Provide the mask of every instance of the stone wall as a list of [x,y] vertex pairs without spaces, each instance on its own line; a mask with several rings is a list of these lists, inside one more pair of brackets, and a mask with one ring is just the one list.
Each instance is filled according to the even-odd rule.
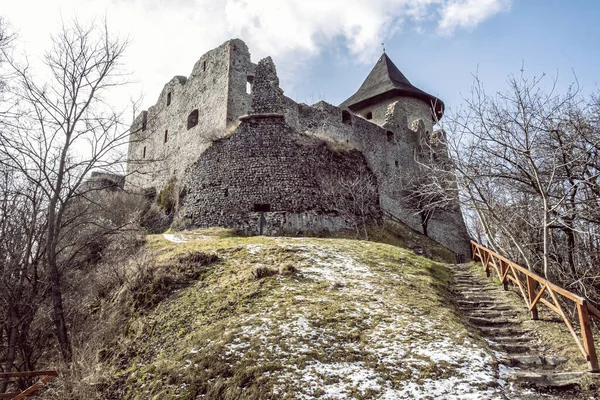
[[[254,67],[250,61],[250,55],[246,46],[241,40],[233,39],[203,55],[195,65],[189,77],[176,76],[164,86],[156,104],[140,114],[132,124],[128,154],[127,186],[130,188],[155,186],[160,189],[174,176],[181,181],[185,169],[211,144],[212,140],[229,135],[237,122],[237,117],[248,110],[251,97],[246,91],[247,76],[252,75]],[[188,118],[194,110],[198,111],[197,125],[188,128]]]
[[[433,129],[430,108],[425,102],[410,98],[399,98],[392,101],[372,107],[374,119],[370,121],[322,101],[312,106],[298,105],[288,98],[285,112],[286,120],[299,131],[324,140],[335,142],[349,149],[357,150],[363,153],[369,167],[376,175],[379,186],[379,201],[383,212],[400,220],[419,232],[423,232],[418,210],[412,208],[405,199],[402,183],[414,175],[417,166],[414,153],[418,151],[423,135],[428,135]],[[446,211],[437,211],[428,224],[427,236],[459,254],[469,255],[468,235],[458,205]]]
[[[268,232],[288,232],[334,230],[352,227],[351,223],[336,215],[327,205],[321,185],[341,172],[349,174],[366,164],[362,154],[356,151],[335,151],[324,142],[299,133],[286,124],[283,116],[249,116],[243,120],[232,136],[216,142],[202,154],[189,170],[183,183],[179,218],[186,224],[203,227],[214,226],[225,226],[238,228],[248,233],[259,233],[259,223],[256,212],[266,210]],[[370,218],[378,217],[378,207],[374,207]]]

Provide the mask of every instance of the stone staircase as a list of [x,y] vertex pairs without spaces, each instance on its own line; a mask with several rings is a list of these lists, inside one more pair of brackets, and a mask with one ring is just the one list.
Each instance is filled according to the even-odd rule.
[[453,265],[455,280],[454,290],[458,307],[465,314],[472,325],[479,330],[490,346],[499,362],[499,371],[500,379],[506,382],[505,386],[507,398],[524,399],[552,398],[561,399],[591,398],[581,394],[581,382],[588,372],[557,372],[558,367],[568,360],[553,354],[550,348],[544,345],[527,322],[529,316],[524,304],[515,305],[501,286],[494,283],[488,278],[471,270],[467,264]]

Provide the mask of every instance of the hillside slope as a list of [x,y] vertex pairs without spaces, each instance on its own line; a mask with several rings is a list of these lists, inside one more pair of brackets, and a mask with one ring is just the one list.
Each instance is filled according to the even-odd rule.
[[[154,307],[141,311],[127,322],[125,336],[117,339],[105,372],[106,398],[147,399],[320,398],[324,399],[405,398],[494,398],[498,391],[497,368],[489,351],[480,339],[470,334],[454,307],[447,290],[449,273],[446,267],[398,247],[371,242],[341,239],[230,237],[222,232],[212,235],[201,231],[148,237],[147,248],[155,261],[154,268],[164,271],[196,270],[194,283],[177,290]],[[219,259],[205,266],[206,253],[216,254]]]

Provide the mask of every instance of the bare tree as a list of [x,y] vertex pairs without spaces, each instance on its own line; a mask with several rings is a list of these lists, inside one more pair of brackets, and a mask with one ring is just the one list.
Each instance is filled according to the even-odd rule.
[[[31,337],[32,326],[47,287],[40,278],[42,260],[44,254],[45,210],[41,191],[22,178],[18,172],[0,164],[0,343],[5,350],[1,357],[2,361],[1,370],[10,372],[14,368],[21,370],[32,370],[42,351],[32,343],[36,340]],[[1,384],[0,393],[6,391],[6,384]]]
[[416,130],[420,136],[420,144],[414,155],[415,167],[410,174],[406,174],[400,182],[403,198],[406,204],[419,215],[423,234],[428,236],[428,223],[435,214],[444,211],[450,211],[456,209],[459,204],[458,190],[454,168],[454,164],[448,155],[446,145],[446,133],[442,130],[437,130],[430,134],[422,128]]
[[76,201],[84,196],[91,198],[89,191],[81,191],[82,184],[92,170],[111,172],[118,168],[123,159],[121,148],[126,142],[129,130],[123,123],[124,112],[115,109],[109,105],[105,96],[112,88],[127,83],[119,65],[128,42],[111,37],[106,24],[92,23],[86,27],[75,21],[69,26],[63,24],[58,34],[53,37],[53,46],[43,59],[50,79],[42,84],[27,65],[20,65],[8,52],[3,52],[15,76],[15,84],[11,91],[12,99],[19,107],[19,112],[10,121],[0,140],[0,157],[19,171],[22,177],[42,191],[45,211],[44,256],[45,270],[50,287],[53,321],[62,356],[68,362],[72,356],[61,288],[62,262],[73,247],[63,241],[78,222],[77,215],[69,211]]
[[350,171],[340,171],[336,174],[329,176],[321,177],[321,185],[325,203],[328,209],[334,211],[352,224],[356,232],[357,237],[360,237],[362,231],[365,239],[368,239],[367,223],[377,215],[378,203],[378,187],[375,176],[364,165],[360,165],[356,170]]
[[[465,107],[457,113],[448,117],[452,139],[450,146],[459,176],[459,182],[462,194],[478,219],[485,232],[488,244],[532,269],[569,284],[576,284],[591,266],[590,249],[597,249],[598,239],[598,182],[600,162],[598,156],[600,137],[597,100],[585,101],[575,84],[563,93],[559,93],[555,79],[545,88],[546,78],[527,78],[522,70],[520,75],[509,79],[507,91],[491,95],[486,93],[482,84],[476,77],[470,98],[465,100]],[[580,284],[583,292],[590,286]]]

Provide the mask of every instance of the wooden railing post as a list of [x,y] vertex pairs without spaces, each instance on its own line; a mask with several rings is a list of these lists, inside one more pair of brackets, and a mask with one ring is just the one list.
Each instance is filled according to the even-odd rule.
[[581,330],[581,333],[583,341],[583,345],[586,352],[591,371],[599,372],[599,367],[598,360],[593,339],[593,336],[590,323],[589,312],[587,305],[587,300],[583,300],[582,304],[577,304]]
[[502,282],[504,291],[508,291],[508,280],[506,276],[505,275],[509,267],[503,260],[499,260],[500,264],[501,277],[500,278]]
[[534,301],[536,296],[535,293],[535,281],[531,276],[527,275],[526,277],[527,281],[527,288],[529,301],[529,305],[531,308],[530,313],[531,311],[531,318],[534,320],[538,320],[538,315],[537,304],[532,307],[530,306],[532,305]]

